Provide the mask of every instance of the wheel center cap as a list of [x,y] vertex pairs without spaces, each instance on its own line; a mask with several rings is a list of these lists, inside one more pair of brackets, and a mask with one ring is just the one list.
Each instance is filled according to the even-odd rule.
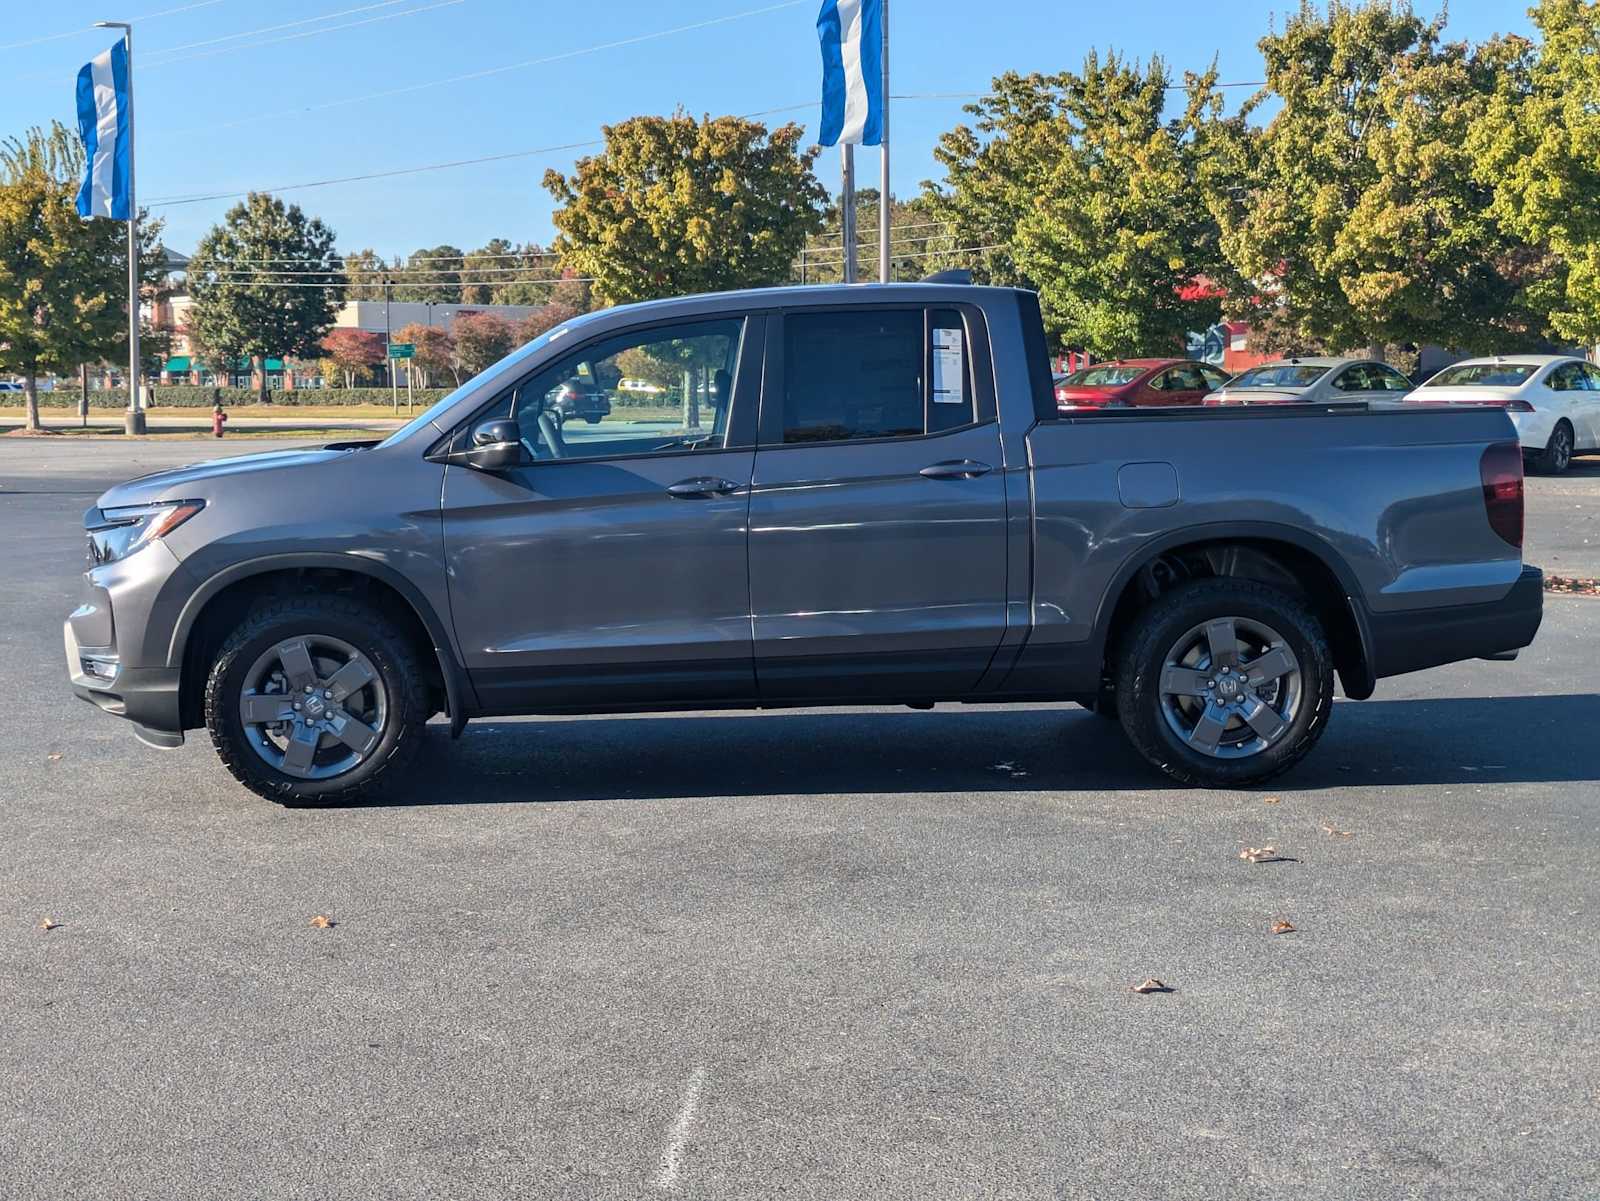
[[1240,688],[1239,682],[1231,676],[1224,676],[1218,680],[1217,691],[1223,697],[1231,700],[1238,695]]
[[326,711],[327,707],[326,703],[320,696],[312,695],[306,699],[303,705],[303,710],[311,719],[320,719]]

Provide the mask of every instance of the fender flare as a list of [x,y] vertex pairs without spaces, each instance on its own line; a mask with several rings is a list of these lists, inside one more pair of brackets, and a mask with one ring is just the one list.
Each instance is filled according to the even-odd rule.
[[1102,596],[1093,627],[1092,639],[1097,657],[1104,655],[1117,600],[1137,573],[1160,555],[1187,545],[1232,540],[1261,540],[1287,543],[1313,556],[1337,578],[1356,629],[1360,662],[1348,673],[1340,672],[1346,695],[1355,700],[1370,697],[1375,687],[1373,643],[1363,594],[1354,571],[1329,542],[1301,529],[1272,522],[1231,521],[1206,523],[1173,531],[1147,541],[1123,560]]
[[456,656],[446,627],[420,590],[402,574],[386,564],[356,556],[324,552],[304,552],[266,556],[234,564],[209,577],[185,602],[173,629],[167,654],[167,665],[182,670],[185,650],[193,627],[208,603],[222,590],[245,579],[274,572],[304,568],[327,568],[364,575],[391,587],[405,600],[427,632],[439,665],[446,692],[446,704],[453,738],[458,736],[477,704],[470,680]]

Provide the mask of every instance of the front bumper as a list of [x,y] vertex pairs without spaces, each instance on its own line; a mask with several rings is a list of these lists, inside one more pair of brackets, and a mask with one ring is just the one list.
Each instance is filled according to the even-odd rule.
[[1541,623],[1544,591],[1542,570],[1527,565],[1505,596],[1493,602],[1368,614],[1373,674],[1378,679],[1474,658],[1504,658],[1532,643]]
[[74,625],[92,617],[79,610],[64,622],[63,633],[69,676],[75,696],[109,713],[135,722],[135,735],[148,744],[165,749],[181,746],[184,741],[179,703],[181,671],[171,668],[134,668],[123,666],[110,647],[85,647],[80,644]]

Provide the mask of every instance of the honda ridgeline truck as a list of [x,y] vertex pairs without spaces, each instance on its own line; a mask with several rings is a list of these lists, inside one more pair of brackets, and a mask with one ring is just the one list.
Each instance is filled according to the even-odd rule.
[[[1380,678],[1469,658],[1508,658],[1534,638],[1543,611],[1540,571],[1522,564],[1522,458],[1510,420],[1501,410],[1363,406],[1057,411],[1037,297],[1023,290],[935,284],[757,290],[644,303],[587,314],[540,336],[382,441],[248,455],[162,472],[113,487],[87,513],[86,597],[64,625],[67,666],[77,695],[132,722],[143,742],[170,748],[204,725],[228,770],[249,789],[283,803],[332,802],[396,776],[437,712],[455,735],[479,716],[881,704],[1076,702],[1117,720],[1148,762],[1184,784],[1234,787],[1268,780],[1306,756],[1329,722],[1336,674],[1347,697],[1367,698]],[[574,377],[612,394],[623,377],[652,379],[650,407],[621,407],[594,425],[560,421],[548,399]]]

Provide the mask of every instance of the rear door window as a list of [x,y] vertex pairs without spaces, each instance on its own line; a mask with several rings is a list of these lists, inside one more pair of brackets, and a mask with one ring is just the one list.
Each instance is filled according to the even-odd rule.
[[917,436],[943,432],[973,424],[977,418],[973,353],[965,320],[958,309],[865,309],[789,313],[784,320],[781,443],[789,445]]
[[1565,363],[1553,370],[1548,377],[1547,386],[1554,391],[1568,391],[1587,390],[1587,380],[1582,369],[1582,364],[1574,363]]

